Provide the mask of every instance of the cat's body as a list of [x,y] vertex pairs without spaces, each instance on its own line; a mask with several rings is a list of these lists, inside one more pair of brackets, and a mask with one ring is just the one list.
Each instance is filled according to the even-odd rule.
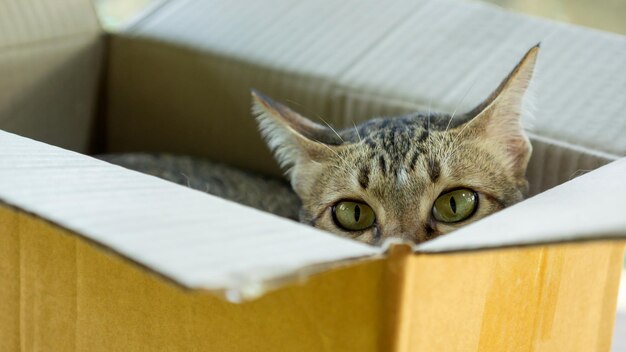
[[[340,131],[312,122],[286,107],[257,92],[253,92],[254,109],[261,132],[287,175],[293,189],[301,201],[300,221],[336,234],[372,244],[381,244],[386,238],[397,238],[418,243],[446,233],[493,213],[522,199],[528,186],[524,176],[531,151],[531,146],[520,125],[522,99],[531,78],[539,46],[532,48],[492,95],[470,112],[456,115],[422,112],[399,117],[374,119]],[[218,174],[200,176],[201,182],[233,183],[233,176],[244,182],[257,182],[256,178],[238,178],[235,174],[218,172]],[[218,195],[272,212],[272,207],[254,200],[238,198],[230,191]],[[274,197],[272,201],[285,203],[274,208],[284,211],[284,207],[297,207],[292,196]],[[177,170],[170,172],[180,184],[197,175]],[[117,163],[145,172],[134,163],[118,159]],[[263,193],[246,192],[245,197],[256,197]],[[202,185],[196,188],[216,194]],[[268,187],[254,186],[258,191]]]
[[98,156],[102,160],[157,177],[229,200],[290,219],[297,220],[301,204],[299,199],[285,180],[265,176],[242,170],[208,160],[187,156],[168,154],[126,153],[124,154],[110,154]]

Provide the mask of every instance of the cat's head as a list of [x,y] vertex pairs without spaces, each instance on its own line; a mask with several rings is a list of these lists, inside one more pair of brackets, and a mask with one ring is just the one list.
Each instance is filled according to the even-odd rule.
[[392,118],[377,118],[340,131],[314,122],[253,90],[254,112],[263,135],[302,201],[301,221],[336,234],[379,245],[386,238],[394,237],[418,243],[455,230],[523,199],[528,187],[525,174],[532,148],[520,124],[522,100],[531,78],[539,49],[537,45],[531,49],[500,85],[484,102],[468,113],[457,116],[435,113],[418,113]]

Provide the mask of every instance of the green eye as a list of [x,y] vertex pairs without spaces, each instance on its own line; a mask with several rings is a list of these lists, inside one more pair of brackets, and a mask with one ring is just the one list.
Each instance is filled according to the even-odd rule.
[[333,217],[335,222],[339,227],[349,231],[355,231],[364,230],[372,226],[375,221],[375,214],[371,207],[367,204],[353,201],[341,201],[332,207]]
[[458,222],[469,218],[474,212],[477,206],[478,198],[475,192],[469,189],[457,189],[444,194],[438,197],[435,202],[432,211],[434,218],[440,222],[451,223]]

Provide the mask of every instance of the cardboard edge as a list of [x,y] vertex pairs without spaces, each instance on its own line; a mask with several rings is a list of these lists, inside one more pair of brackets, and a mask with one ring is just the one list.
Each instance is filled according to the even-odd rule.
[[62,230],[82,240],[100,250],[117,256],[146,271],[151,273],[165,281],[170,283],[184,290],[194,290],[191,288],[186,286],[172,278],[149,267],[131,258],[120,253],[114,249],[108,246],[90,238],[76,231],[54,221],[43,217],[35,213],[21,207],[11,204],[0,197],[0,207],[5,207],[10,209],[19,214],[24,214],[35,221],[42,222],[54,227]]
[[129,19],[127,23],[121,26],[121,27],[114,31],[115,33],[120,32],[132,32],[151,16],[156,13],[167,5],[172,2],[169,0],[153,0],[149,3],[141,10],[131,18]]
[[235,287],[226,287],[218,289],[211,289],[199,287],[190,287],[167,275],[120,252],[115,249],[52,220],[47,219],[33,212],[0,199],[0,207],[6,207],[13,210],[19,214],[24,214],[35,221],[39,221],[62,230],[101,251],[119,258],[140,269],[157,277],[162,280],[188,292],[204,292],[218,297],[231,303],[240,304],[255,300],[271,292],[290,285],[296,285],[305,283],[311,277],[331,270],[342,269],[368,262],[387,259],[388,254],[382,250],[379,254],[346,258],[341,260],[305,265],[295,271],[269,279]]
[[544,136],[538,133],[533,132],[532,128],[525,131],[532,143],[533,140],[560,148],[564,149],[588,156],[591,156],[606,160],[608,162],[617,160],[623,157],[616,154],[610,153],[580,145],[576,145],[566,141],[552,137]]
[[306,265],[291,273],[275,277],[271,279],[256,283],[242,286],[235,288],[213,289],[191,289],[200,292],[205,292],[209,294],[217,296],[231,303],[240,304],[256,300],[272,292],[289,286],[305,284],[312,277],[335,270],[345,269],[349,267],[356,266],[378,260],[389,259],[385,253],[380,254],[368,256],[348,258],[340,260],[315,264]]
[[409,282],[412,276],[410,270],[409,259],[414,254],[410,245],[406,243],[391,243],[386,253],[388,261],[386,276],[387,290],[386,301],[383,302],[387,318],[386,329],[382,333],[382,346],[380,346],[380,351],[401,351],[406,350],[406,330],[407,312],[406,307],[411,305],[413,297],[410,293],[409,286]]
[[512,250],[526,248],[572,244],[576,244],[583,245],[587,243],[598,242],[603,242],[622,243],[626,246],[626,238],[621,234],[613,236],[589,237],[583,237],[574,239],[562,240],[553,240],[540,242],[516,244],[512,244],[493,246],[469,247],[461,249],[439,250],[422,249],[417,245],[412,245],[412,252],[418,255],[422,254],[423,255],[454,255],[460,253],[476,253],[503,250]]

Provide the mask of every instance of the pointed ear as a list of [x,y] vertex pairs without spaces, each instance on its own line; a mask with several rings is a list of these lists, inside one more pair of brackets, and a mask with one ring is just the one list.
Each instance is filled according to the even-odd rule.
[[273,152],[277,160],[293,183],[293,171],[296,166],[311,162],[321,162],[333,154],[333,146],[341,145],[342,141],[330,128],[317,124],[304,117],[285,106],[263,95],[257,91],[252,90],[253,104],[252,110],[259,124],[259,128],[269,147]]
[[468,114],[473,117],[469,122],[474,130],[479,130],[478,134],[485,142],[497,144],[496,148],[504,153],[504,157],[509,163],[511,169],[516,177],[524,177],[529,159],[532,151],[532,147],[522,127],[520,119],[522,114],[522,102],[532,77],[539,49],[539,43],[529,50],[518,64],[487,99]]

